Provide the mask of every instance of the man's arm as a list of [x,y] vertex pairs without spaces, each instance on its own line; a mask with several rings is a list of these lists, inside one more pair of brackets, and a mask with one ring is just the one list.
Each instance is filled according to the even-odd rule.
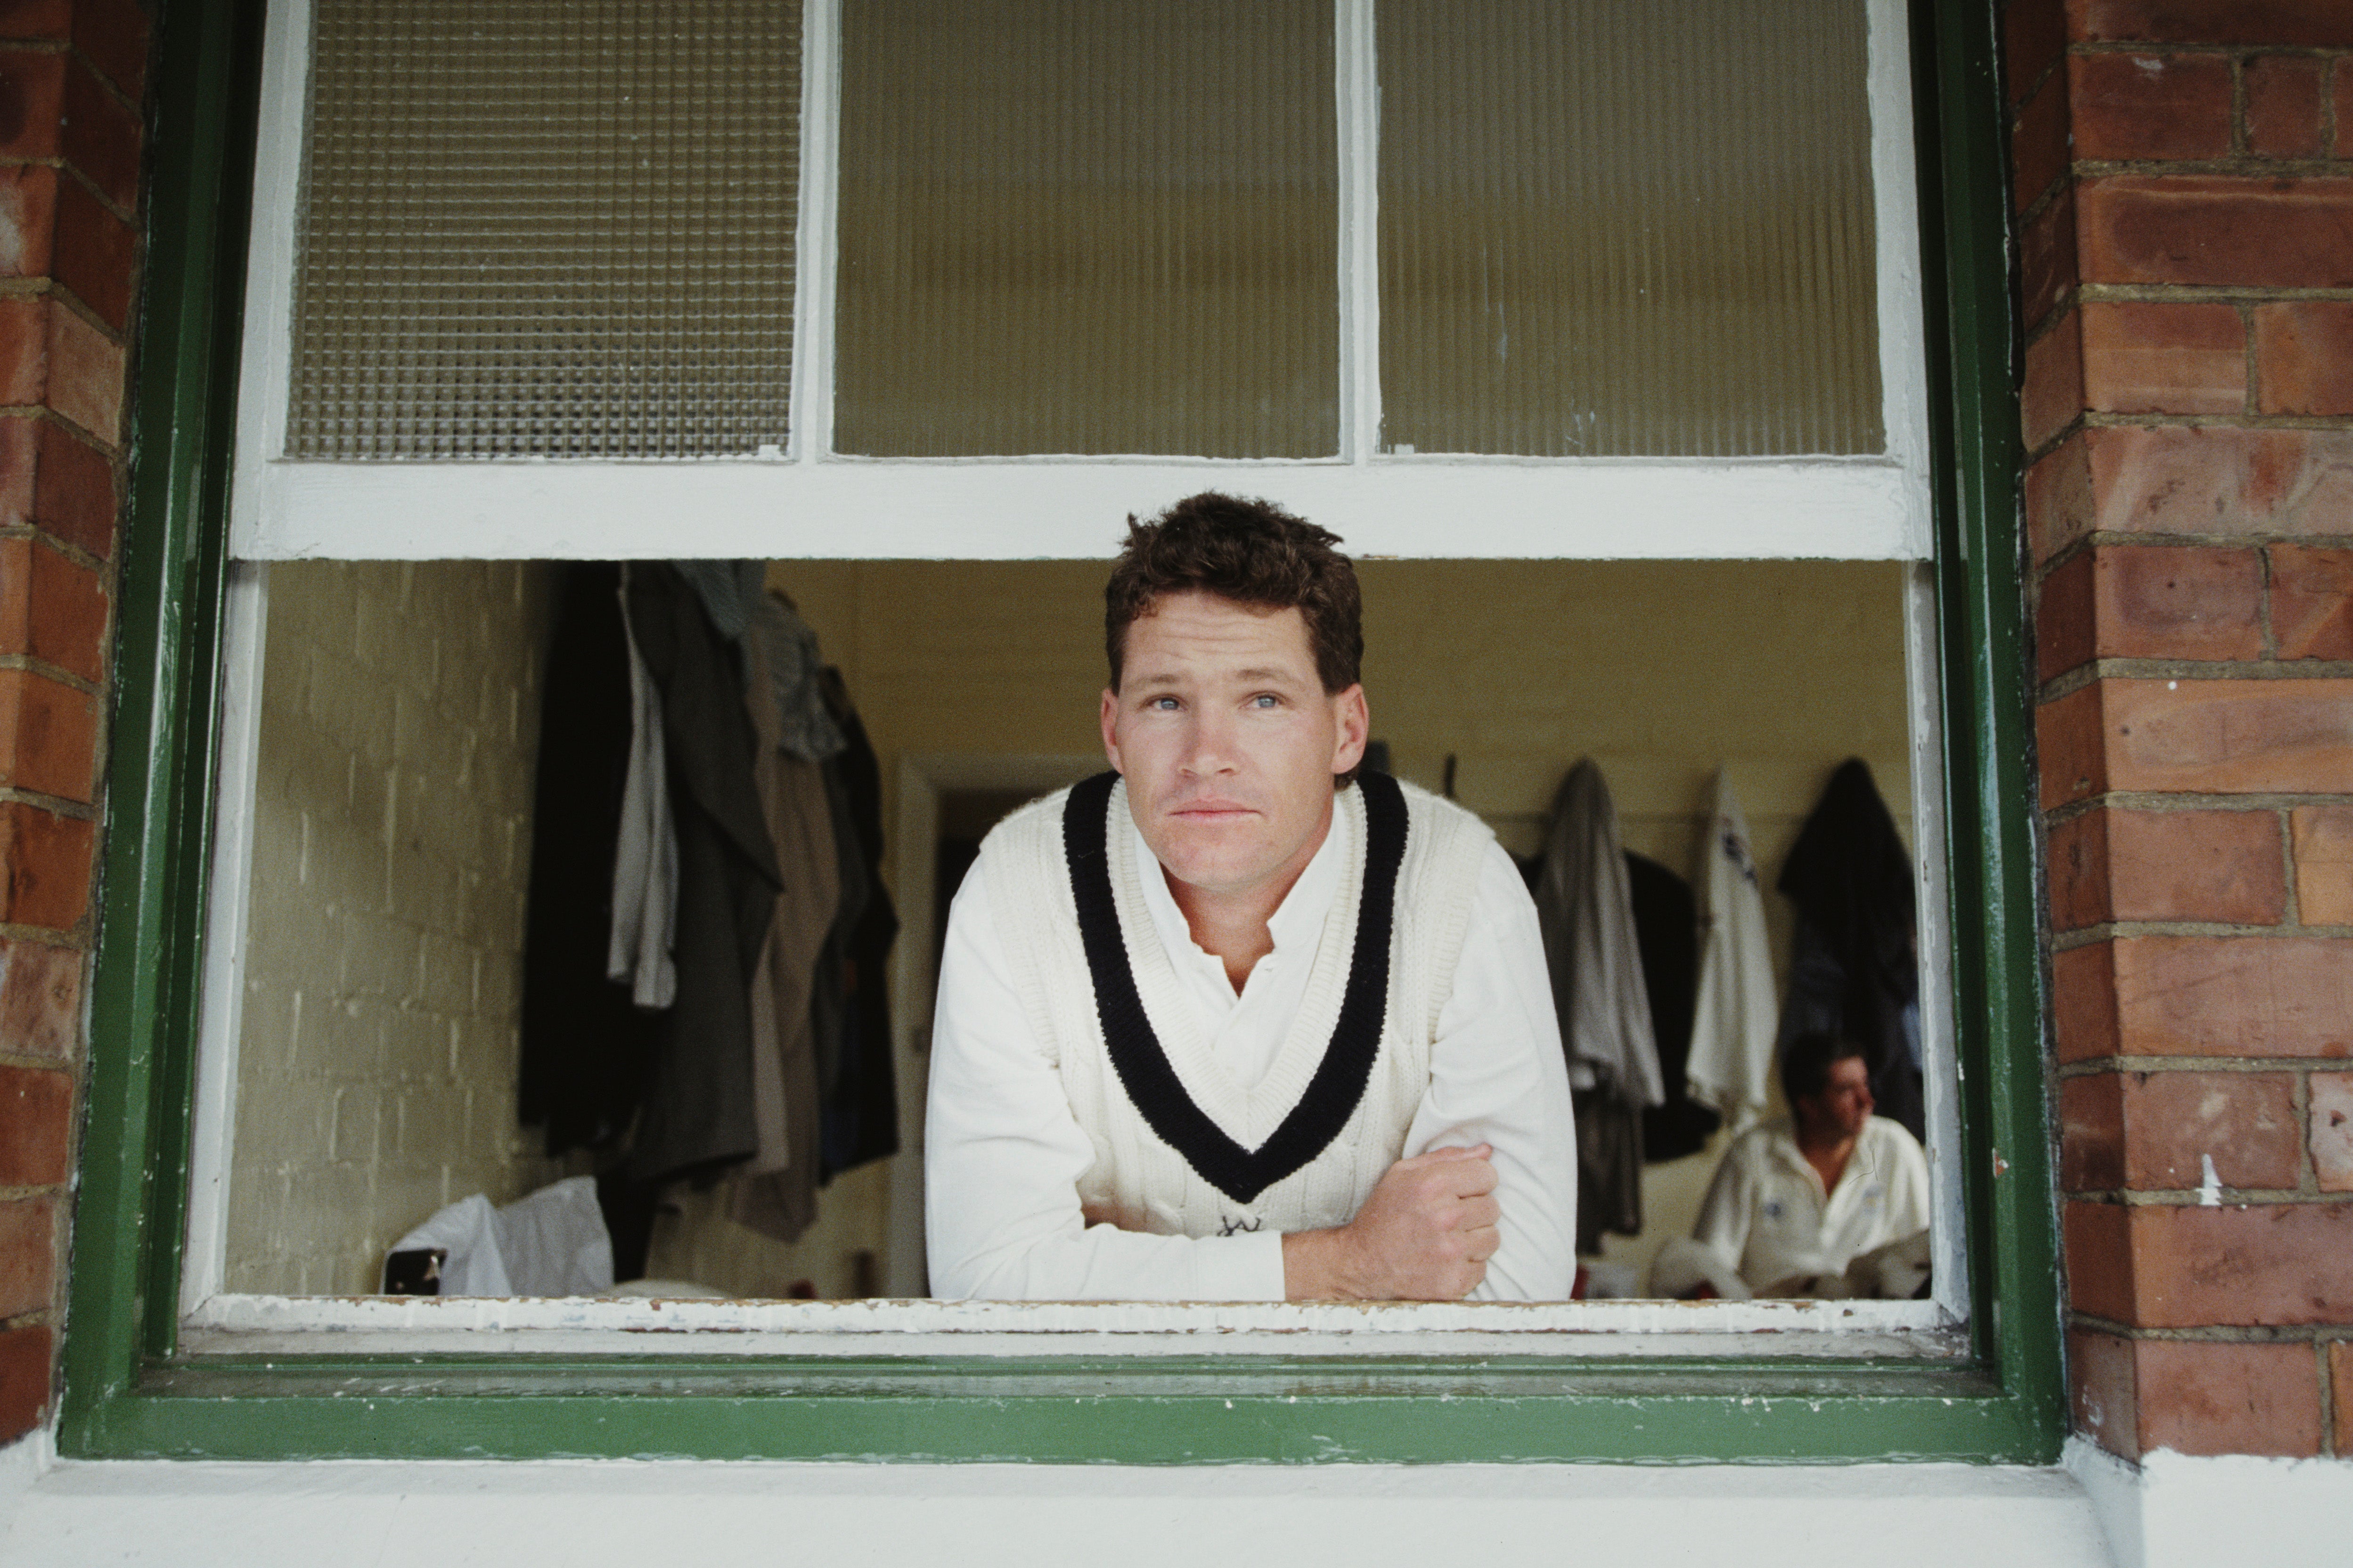
[[942,966],[933,1040],[925,1143],[927,1234],[932,1290],[940,1297],[1020,1300],[1280,1300],[1284,1296],[1283,1237],[1271,1232],[1206,1238],[1146,1235],[1084,1222],[1076,1185],[1095,1157],[1092,1145],[1071,1112],[1058,1074],[1044,1058],[1014,987],[981,865],[974,866],[954,902]]
[[1475,1300],[1556,1300],[1567,1299],[1574,1285],[1577,1163],[1573,1107],[1536,913],[1515,865],[1499,845],[1488,846],[1451,994],[1430,1050],[1430,1082],[1409,1128],[1404,1150],[1409,1160],[1435,1152],[1488,1145],[1494,1175],[1497,1243],[1471,1297]]

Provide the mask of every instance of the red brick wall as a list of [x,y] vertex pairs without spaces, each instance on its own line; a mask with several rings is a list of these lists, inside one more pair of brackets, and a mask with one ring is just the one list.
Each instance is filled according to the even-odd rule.
[[2022,402],[2039,679],[2040,802],[2047,832],[2071,1371],[2077,1426],[2114,1451],[2353,1456],[2353,38],[2349,0],[2011,0],[2006,15],[2026,354]]
[[51,1396],[84,1037],[81,994],[90,935],[116,530],[122,476],[122,412],[135,275],[147,19],[135,0],[0,0],[0,1441],[37,1425]]

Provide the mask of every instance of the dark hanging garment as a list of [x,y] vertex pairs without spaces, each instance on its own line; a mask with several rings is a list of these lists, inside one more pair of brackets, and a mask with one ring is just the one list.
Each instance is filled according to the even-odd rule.
[[1643,1110],[1643,1159],[1651,1163],[1697,1153],[1721,1123],[1719,1114],[1688,1098],[1686,1071],[1695,1015],[1699,953],[1697,903],[1690,884],[1670,868],[1629,851],[1630,892],[1643,979],[1650,1005],[1666,1103]]
[[639,563],[629,574],[629,618],[643,662],[662,697],[664,741],[679,850],[675,1002],[659,1016],[640,1119],[625,1174],[635,1184],[650,1184],[679,1176],[709,1177],[758,1148],[749,990],[782,884],[754,777],[754,737],[736,650],[719,634],[696,591],[667,564]]
[[525,1124],[544,1123],[547,1153],[614,1146],[627,1133],[637,1113],[656,1017],[633,1005],[628,985],[607,979],[614,866],[632,725],[627,639],[618,600],[619,568],[611,563],[575,563],[563,569],[542,697],[522,999],[518,1118]]
[[[887,963],[900,923],[878,872],[883,850],[880,765],[838,669],[828,667],[822,674],[823,695],[847,744],[825,764],[841,839],[842,908],[820,965],[816,1011],[820,1035],[830,1033],[831,1075],[826,1085],[823,1139],[826,1177],[890,1155],[898,1151],[897,1109],[887,990]],[[829,1047],[819,1043],[821,1070]]]
[[1810,1029],[1840,1034],[1864,1047],[1878,1113],[1899,1121],[1917,1138],[1926,1139],[1919,1048],[1915,896],[1913,864],[1865,763],[1852,758],[1837,769],[1792,847],[1777,885],[1796,907],[1799,919],[1789,990],[1781,1018],[1780,1045]]

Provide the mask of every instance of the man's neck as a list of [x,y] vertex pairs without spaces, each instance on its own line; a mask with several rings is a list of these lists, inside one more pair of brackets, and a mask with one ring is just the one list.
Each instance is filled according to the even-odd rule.
[[1255,884],[1236,889],[1209,889],[1189,883],[1161,868],[1165,881],[1196,945],[1221,960],[1229,984],[1239,995],[1258,962],[1272,951],[1274,943],[1270,922],[1332,831],[1332,817],[1328,812],[1322,826],[1284,867]]
[[1857,1144],[1859,1134],[1841,1137],[1834,1131],[1810,1127],[1801,1123],[1798,1129],[1797,1141],[1800,1152],[1818,1174],[1826,1194],[1835,1188]]

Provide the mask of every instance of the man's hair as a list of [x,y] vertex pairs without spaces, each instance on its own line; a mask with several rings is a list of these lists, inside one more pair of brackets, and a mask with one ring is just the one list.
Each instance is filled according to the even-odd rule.
[[1360,590],[1351,562],[1335,549],[1339,537],[1265,501],[1206,492],[1183,500],[1149,522],[1130,517],[1127,539],[1105,589],[1105,633],[1112,689],[1117,691],[1123,676],[1124,632],[1166,595],[1201,590],[1242,605],[1271,611],[1296,607],[1303,616],[1320,681],[1328,696],[1358,683],[1363,649]]
[[1810,1032],[1794,1037],[1784,1049],[1781,1063],[1781,1075],[1785,1094],[1793,1108],[1801,1100],[1820,1094],[1828,1084],[1831,1068],[1839,1061],[1851,1058],[1869,1059],[1864,1047],[1856,1041],[1820,1032]]

